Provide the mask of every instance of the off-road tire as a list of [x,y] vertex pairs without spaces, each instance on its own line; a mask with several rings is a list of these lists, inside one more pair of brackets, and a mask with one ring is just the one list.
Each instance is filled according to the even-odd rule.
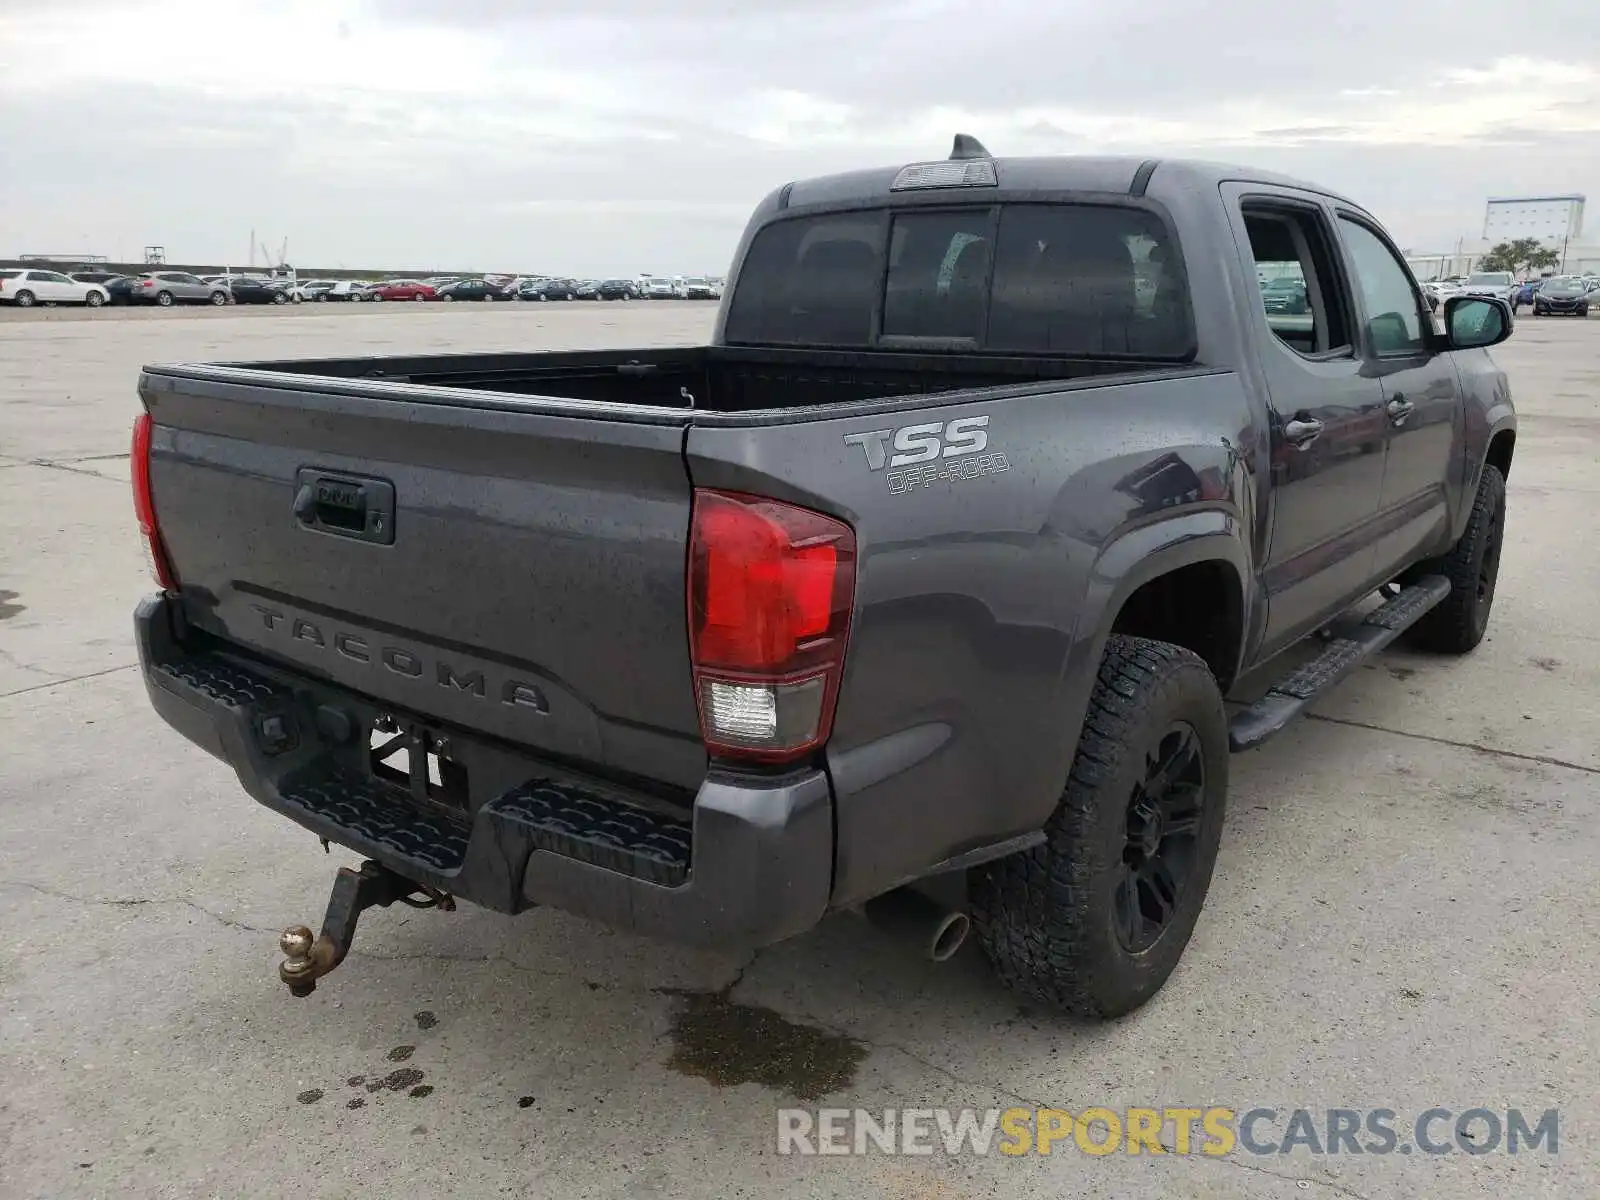
[[[1043,844],[974,869],[970,881],[971,910],[979,940],[1002,983],[1032,999],[1083,1018],[1115,1018],[1142,1006],[1161,988],[1180,960],[1203,907],[1220,843],[1226,800],[1229,758],[1227,719],[1216,680],[1204,662],[1189,650],[1163,642],[1114,634],[1108,641],[1064,792],[1046,826]],[[1204,771],[1192,865],[1169,922],[1156,942],[1138,954],[1128,951],[1114,930],[1114,896],[1127,839],[1129,802],[1146,771],[1146,761],[1173,722],[1185,722],[1196,734]]]
[[1504,530],[1506,487],[1502,472],[1492,464],[1484,464],[1466,531],[1446,555],[1411,567],[1406,576],[1407,580],[1433,574],[1443,574],[1451,583],[1451,593],[1410,628],[1406,638],[1414,647],[1438,653],[1463,654],[1476,648],[1486,631],[1496,588]]

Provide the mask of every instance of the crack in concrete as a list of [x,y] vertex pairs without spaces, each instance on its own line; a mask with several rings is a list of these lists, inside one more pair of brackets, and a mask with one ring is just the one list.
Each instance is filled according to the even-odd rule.
[[1486,755],[1600,775],[1600,768],[1542,755],[1527,754],[1438,736],[1393,729],[1374,724],[1350,719],[1314,714],[1305,714],[1305,719],[1377,732],[1381,732],[1404,738],[1424,741],[1453,748],[1468,750]]
[[[536,974],[544,978],[579,983],[591,990],[617,993],[654,991],[652,987],[592,980],[582,976],[552,970],[544,965],[526,964],[500,954],[468,955],[434,952],[383,954],[352,947],[345,958],[384,962],[417,962],[430,961],[471,965],[501,965],[525,974]],[[225,927],[276,938],[283,929],[262,927],[220,914],[187,897],[135,897],[129,898],[80,896],[25,880],[0,880],[0,887],[21,888],[56,899],[88,906],[128,908],[150,905],[186,907],[207,917]]]
[[[94,470],[79,468],[68,463],[41,459],[30,459],[26,465],[72,473],[78,475],[121,484],[123,481],[114,476],[106,475]],[[92,461],[86,459],[78,461]]]
[[96,678],[121,671],[133,669],[138,663],[129,663],[73,676],[54,679],[48,682],[0,693],[0,700],[59,686]]
[[13,652],[0,648],[0,660],[9,664],[18,670],[34,674],[45,676],[53,682],[61,682],[48,670],[23,661]]
[[149,905],[187,907],[226,927],[257,933],[279,932],[265,929],[220,914],[184,897],[141,897],[125,898],[103,897],[83,897],[25,880],[0,880],[0,887],[11,887],[24,889],[56,899],[89,906],[127,908]]

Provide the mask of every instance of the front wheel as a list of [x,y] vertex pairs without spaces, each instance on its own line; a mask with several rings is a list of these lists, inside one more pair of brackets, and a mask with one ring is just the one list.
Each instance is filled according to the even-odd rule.
[[[452,302],[455,297],[451,294],[446,294],[439,298],[446,302]],[[416,299],[420,300],[423,297],[419,294]]]
[[214,306],[219,306],[224,305],[227,301],[227,294],[219,289],[210,293],[209,298],[209,302]]
[[[413,300],[419,302],[423,302],[426,300],[426,296],[420,293],[414,295]],[[446,299],[451,299],[447,295]]]
[[1002,983],[1031,998],[1078,1016],[1114,1018],[1142,1006],[1161,988],[1183,955],[1204,904],[1221,840],[1229,767],[1227,721],[1216,680],[1201,658],[1182,646],[1113,634],[1107,644],[1064,792],[1045,827],[1044,844],[973,869],[970,898],[980,942]]
[[282,292],[278,292],[273,295],[272,303],[276,305],[281,305],[288,302],[288,298],[286,294]]
[[1483,468],[1466,530],[1449,552],[1441,558],[1419,564],[1406,573],[1409,579],[1431,574],[1442,574],[1452,583],[1449,595],[1414,624],[1408,632],[1408,640],[1420,649],[1449,654],[1464,654],[1475,648],[1484,637],[1494,598],[1503,543],[1506,491],[1504,478],[1499,468],[1487,463]]
[[95,308],[101,307],[105,302],[103,294],[97,291],[91,291],[86,294],[85,303],[88,307]]

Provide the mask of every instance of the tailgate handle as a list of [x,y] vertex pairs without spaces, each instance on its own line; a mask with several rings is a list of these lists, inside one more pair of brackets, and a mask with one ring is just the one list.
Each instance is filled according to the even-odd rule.
[[380,544],[392,544],[394,537],[394,488],[385,480],[331,474],[307,467],[297,473],[293,513],[302,526],[318,531]]

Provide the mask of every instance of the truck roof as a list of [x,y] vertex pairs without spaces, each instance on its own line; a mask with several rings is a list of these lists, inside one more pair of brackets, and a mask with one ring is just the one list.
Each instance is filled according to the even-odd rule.
[[[1045,157],[993,157],[1002,191],[1059,191],[1142,194],[1150,178],[1159,175],[1163,185],[1214,187],[1224,181],[1247,181],[1312,191],[1355,206],[1353,202],[1321,185],[1259,169],[1193,159],[1160,159],[1131,156],[1053,156]],[[795,181],[774,194],[775,207],[877,201],[891,196],[891,184],[907,163],[890,165]]]

